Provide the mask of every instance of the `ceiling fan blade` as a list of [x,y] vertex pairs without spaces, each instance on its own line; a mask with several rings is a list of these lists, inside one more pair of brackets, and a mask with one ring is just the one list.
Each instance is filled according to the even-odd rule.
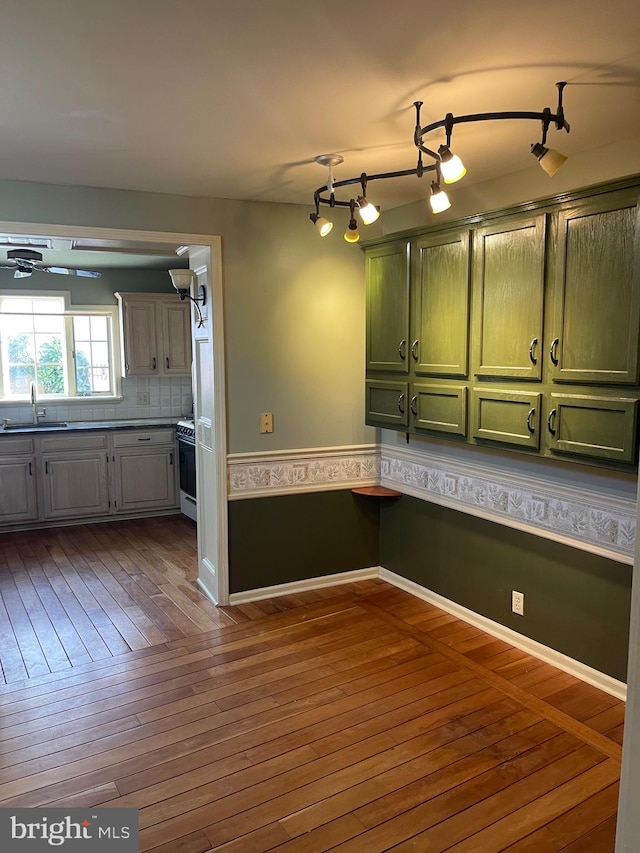
[[58,274],[92,278],[97,278],[101,277],[101,273],[97,271],[93,271],[78,269],[50,266],[45,267],[36,267],[36,269],[45,272]]

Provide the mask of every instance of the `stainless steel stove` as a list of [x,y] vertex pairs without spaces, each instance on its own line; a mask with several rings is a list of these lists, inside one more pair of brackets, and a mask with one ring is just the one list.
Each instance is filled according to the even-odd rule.
[[176,428],[176,437],[178,442],[179,454],[180,490],[180,504],[182,512],[193,520],[197,521],[196,469],[195,425],[193,420],[185,419],[179,421]]

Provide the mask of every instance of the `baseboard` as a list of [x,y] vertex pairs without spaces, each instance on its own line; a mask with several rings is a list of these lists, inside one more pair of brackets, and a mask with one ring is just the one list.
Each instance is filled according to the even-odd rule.
[[299,592],[348,583],[379,577],[380,567],[371,567],[312,578],[245,591],[237,593],[232,593],[229,597],[229,604],[234,605],[241,604],[284,595],[294,594]]
[[559,669],[572,675],[621,700],[626,700],[626,684],[546,646],[494,621],[472,611],[420,585],[381,567],[379,577],[391,584],[422,599],[491,635],[496,637]]
[[549,664],[621,700],[626,700],[626,684],[502,625],[470,610],[420,585],[382,567],[373,567],[312,578],[235,593],[229,595],[229,604],[235,605],[372,578],[379,578],[455,616],[463,621],[524,651],[532,656]]

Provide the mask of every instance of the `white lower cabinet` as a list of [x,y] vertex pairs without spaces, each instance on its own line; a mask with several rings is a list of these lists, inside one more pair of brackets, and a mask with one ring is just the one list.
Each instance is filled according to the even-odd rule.
[[156,429],[43,433],[30,438],[6,438],[0,435],[0,527],[40,521],[67,520],[152,512],[178,508],[178,478],[174,429]]
[[0,520],[4,523],[17,523],[35,520],[38,516],[38,510],[36,496],[36,479],[35,472],[36,462],[33,447],[33,442],[29,439],[11,439],[5,444],[0,446]]
[[162,509],[176,506],[178,493],[175,443],[173,430],[158,430],[144,431],[126,431],[113,434],[113,474],[115,509],[118,513],[128,512],[145,509]]

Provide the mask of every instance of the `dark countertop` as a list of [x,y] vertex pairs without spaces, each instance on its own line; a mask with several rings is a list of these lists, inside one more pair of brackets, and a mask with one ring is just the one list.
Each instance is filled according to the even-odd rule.
[[167,427],[175,427],[180,417],[158,418],[100,421],[70,421],[64,426],[47,425],[46,420],[37,426],[30,424],[20,424],[8,429],[0,428],[0,436],[4,436],[58,432],[73,432],[95,430],[149,429]]

